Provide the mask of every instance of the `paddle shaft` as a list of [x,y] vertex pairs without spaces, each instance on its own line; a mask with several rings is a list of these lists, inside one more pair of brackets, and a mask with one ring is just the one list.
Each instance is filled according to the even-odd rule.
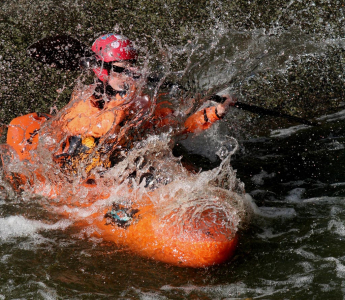
[[[304,124],[310,126],[317,126],[318,124],[314,122],[305,119],[279,112],[279,111],[272,110],[249,104],[237,101],[234,105],[234,107],[260,115],[265,115],[284,118],[292,121]],[[226,99],[225,97],[222,97],[218,95],[214,95],[209,99],[219,103],[223,103]]]

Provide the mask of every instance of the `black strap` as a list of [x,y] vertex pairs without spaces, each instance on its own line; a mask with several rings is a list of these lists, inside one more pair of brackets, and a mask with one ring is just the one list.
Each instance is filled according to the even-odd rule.
[[39,117],[43,117],[47,119],[48,121],[50,118],[50,116],[49,115],[45,113],[37,112],[37,116]]
[[203,113],[204,115],[204,119],[205,123],[208,123],[209,122],[209,118],[208,120],[206,109],[205,108]]

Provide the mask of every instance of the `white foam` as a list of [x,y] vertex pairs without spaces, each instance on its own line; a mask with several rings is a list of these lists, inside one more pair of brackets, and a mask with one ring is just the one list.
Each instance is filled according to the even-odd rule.
[[[278,282],[274,282],[272,281],[264,287],[251,288],[242,282],[237,282],[233,284],[225,285],[203,286],[185,285],[187,286],[176,287],[169,285],[162,286],[160,290],[167,291],[182,291],[186,297],[194,292],[199,293],[204,293],[211,296],[212,299],[230,299],[234,300],[247,298],[249,294],[250,295],[254,295],[256,299],[271,296],[277,293],[281,293],[282,291],[286,290],[286,281]],[[276,288],[280,285],[284,287],[281,288]]]
[[311,260],[317,261],[321,259],[321,257],[317,255],[314,254],[314,253],[307,251],[302,248],[299,248],[294,251],[294,252],[299,255],[300,255],[305,258]]
[[270,207],[258,207],[258,210],[254,213],[262,217],[269,218],[292,218],[296,216],[296,212],[294,208],[288,208]]
[[341,236],[345,236],[345,226],[343,222],[334,220],[330,220],[328,223],[327,229]]
[[273,178],[277,174],[273,173],[268,174],[266,171],[262,170],[260,173],[253,176],[252,175],[251,181],[257,185],[263,185],[264,183],[264,179],[267,178]]
[[275,130],[271,131],[270,136],[273,137],[283,137],[290,136],[295,133],[301,130],[303,130],[308,128],[311,126],[303,125],[296,125],[298,126],[293,126],[288,128]]
[[250,191],[250,195],[254,197],[254,198],[258,196],[265,195],[269,195],[274,196],[275,194],[274,192],[266,190],[257,189],[255,190]]
[[336,202],[340,202],[344,200],[344,197],[333,197],[324,196],[320,197],[316,197],[305,199],[304,198],[303,203],[307,203],[322,202],[328,202],[332,203]]
[[245,197],[243,198],[245,207],[246,208],[246,212],[251,215],[254,214],[254,215],[266,218],[291,218],[296,216],[296,212],[295,209],[291,208],[267,207],[258,207],[255,203],[251,196],[249,194],[245,194]]
[[304,188],[296,188],[290,191],[288,196],[286,197],[286,201],[290,203],[301,203],[303,201],[301,196],[304,194],[305,190]]
[[47,300],[53,300],[58,299],[58,295],[56,291],[42,282],[37,282],[38,288],[39,288],[38,293],[42,298],[42,299]]
[[287,282],[293,285],[293,287],[299,287],[297,288],[303,287],[307,285],[309,285],[313,283],[314,279],[315,276],[313,274],[305,275],[301,274],[298,274],[291,276]]
[[320,290],[323,292],[330,292],[335,290],[335,288],[330,286],[329,284],[320,284],[319,282]]
[[261,233],[256,235],[262,239],[270,239],[274,238],[279,237],[295,230],[291,230],[287,232],[282,232],[274,234],[275,233],[273,233],[271,228],[266,228],[268,229],[263,229],[265,230]]
[[0,260],[1,263],[6,263],[12,255],[10,254],[6,254],[2,256]]
[[331,257],[329,257],[325,259],[326,261],[335,262],[336,266],[336,273],[338,278],[345,278],[345,267],[337,258]]
[[345,147],[343,144],[335,140],[331,141],[331,142],[327,144],[327,149],[330,151],[336,151],[344,149]]
[[344,110],[337,112],[333,114],[328,115],[320,117],[320,118],[317,119],[321,121],[326,120],[328,122],[332,122],[337,120],[341,120],[345,119],[345,110]]
[[164,296],[158,295],[157,293],[149,292],[141,292],[140,296],[140,300],[167,300],[168,298]]
[[310,273],[314,271],[315,269],[311,263],[306,261],[304,261],[297,264],[298,265],[299,265],[303,267],[305,273]]
[[338,182],[336,183],[330,184],[330,186],[335,187],[341,186],[345,186],[345,182]]
[[70,221],[64,220],[58,222],[54,224],[48,224],[41,221],[31,220],[27,219],[22,216],[11,216],[4,218],[0,218],[0,240],[7,240],[14,237],[26,237],[30,236],[33,237],[38,231],[43,230],[49,230],[64,229],[72,223]]
[[53,208],[54,212],[59,213],[68,213],[72,217],[78,219],[84,219],[90,216],[95,213],[96,210],[91,206],[91,207],[86,208],[74,207],[70,207],[66,205],[64,205],[62,206],[57,208]]

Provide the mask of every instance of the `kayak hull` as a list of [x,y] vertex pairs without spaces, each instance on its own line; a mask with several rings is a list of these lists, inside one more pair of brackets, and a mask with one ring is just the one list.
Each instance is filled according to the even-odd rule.
[[[227,210],[228,206],[222,204],[238,200],[236,194],[217,187],[205,187],[205,195],[214,201],[214,209],[207,205],[204,210],[202,206],[205,201],[205,197],[199,201],[197,193],[189,207],[183,206],[180,191],[173,197],[167,191],[171,190],[171,183],[152,191],[141,188],[141,192],[137,189],[128,186],[123,190],[119,191],[118,187],[110,185],[101,178],[89,178],[79,182],[77,178],[72,183],[49,180],[44,165],[40,164],[36,151],[38,140],[37,136],[31,133],[39,129],[45,119],[34,113],[14,119],[9,127],[6,149],[1,156],[5,178],[17,191],[24,190],[43,196],[49,201],[43,201],[49,210],[54,210],[63,217],[74,221],[74,226],[78,227],[89,236],[100,238],[105,241],[109,241],[134,253],[147,258],[177,266],[198,268],[211,266],[225,262],[233,256],[238,243],[237,227],[239,215],[233,214],[233,219]],[[124,203],[117,199],[127,199]],[[12,168],[17,163],[19,168]],[[30,143],[24,142],[30,140]]]
[[[162,215],[162,208],[155,205],[153,200],[161,193],[159,189],[144,195],[139,198],[136,191],[119,192],[118,198],[124,197],[134,199],[129,206],[118,206],[116,210],[133,211],[128,221],[121,223],[115,222],[109,217],[109,213],[112,209],[111,202],[116,196],[100,192],[96,183],[90,187],[86,187],[88,194],[82,202],[76,202],[73,195],[66,200],[52,201],[51,205],[56,205],[57,211],[61,213],[65,218],[74,219],[74,225],[82,230],[87,228],[87,235],[111,242],[134,253],[147,258],[177,266],[198,268],[211,266],[225,262],[233,256],[238,243],[238,237],[235,222],[231,222],[222,211],[205,210],[197,220],[192,220],[191,216],[194,212],[194,208],[181,214],[179,207]],[[221,199],[228,193],[221,193],[213,192],[220,202],[228,199]],[[166,201],[170,204],[179,199],[170,199]],[[198,204],[198,198],[193,201]]]
[[105,220],[92,222],[93,225],[102,232],[93,235],[95,236],[114,243],[144,257],[181,267],[206,267],[222,263],[230,259],[233,255],[237,246],[238,239],[236,234],[230,240],[226,240],[222,237],[214,237],[211,239],[206,239],[176,235],[173,228],[166,229],[166,223],[164,229],[158,233],[157,229],[162,225],[160,219],[153,215],[146,215],[136,225],[131,225],[125,229],[110,225],[106,225]]

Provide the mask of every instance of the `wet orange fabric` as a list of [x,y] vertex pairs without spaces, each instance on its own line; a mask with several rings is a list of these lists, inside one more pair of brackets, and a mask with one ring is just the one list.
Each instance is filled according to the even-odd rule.
[[26,115],[18,117],[12,120],[8,127],[7,140],[7,144],[13,147],[19,156],[20,160],[26,159],[30,159],[30,151],[36,149],[38,141],[38,131],[43,123],[48,119],[46,118],[52,116],[40,116],[36,113],[31,113]]
[[99,109],[95,104],[96,100],[93,96],[84,101],[80,101],[73,104],[73,105],[63,117],[60,123],[67,123],[62,129],[70,135],[92,136],[98,138],[106,134],[111,129],[113,125],[118,125],[124,118],[127,113],[119,109],[114,109],[122,104],[125,100],[118,95],[117,94],[115,99],[109,102],[103,110]]
[[207,129],[211,127],[211,125],[220,119],[217,115],[216,111],[216,107],[210,107],[202,110],[198,111],[192,115],[185,121],[184,125],[186,129],[186,132],[199,132]]
[[[93,88],[92,86],[85,90],[74,92],[70,102],[64,109],[60,115],[53,117],[52,122],[38,133],[41,126],[47,119],[44,117],[39,117],[36,113],[30,114],[16,118],[10,123],[8,134],[7,143],[15,149],[21,159],[29,159],[31,150],[36,149],[38,141],[38,135],[39,133],[51,137],[51,144],[46,142],[45,148],[52,152],[54,157],[66,157],[61,155],[67,152],[69,148],[69,142],[68,137],[74,136],[78,136],[83,139],[89,137],[100,138],[106,135],[115,137],[108,140],[107,142],[112,144],[117,143],[122,146],[133,138],[125,131],[121,131],[121,127],[130,116],[137,113],[139,103],[139,110],[143,112],[151,110],[151,103],[147,96],[136,97],[134,101],[129,98],[136,94],[132,91],[122,98],[119,94],[114,97],[101,108],[97,106],[97,100],[93,95]],[[220,119],[217,115],[215,107],[209,107],[196,112],[186,119],[184,126],[185,128],[183,132],[188,133],[199,132],[209,128],[213,123]],[[177,127],[177,121],[173,114],[175,112],[168,101],[158,103],[153,115],[149,116],[149,120],[143,128],[146,129],[153,127],[158,128],[168,126]],[[100,163],[100,158],[92,161]],[[56,158],[56,162],[60,162],[60,158]],[[105,162],[107,166],[110,163]],[[84,156],[84,160],[88,156]]]

